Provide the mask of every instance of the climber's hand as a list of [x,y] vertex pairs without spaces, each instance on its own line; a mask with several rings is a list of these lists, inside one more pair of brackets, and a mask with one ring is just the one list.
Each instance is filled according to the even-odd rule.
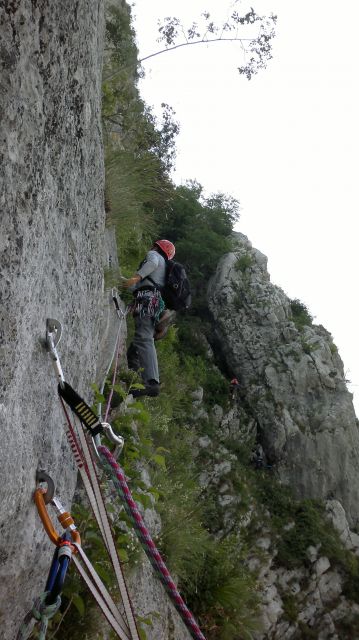
[[127,278],[121,279],[120,284],[119,282],[121,288],[129,288],[135,285],[141,280],[141,276],[137,274],[130,278],[126,279]]

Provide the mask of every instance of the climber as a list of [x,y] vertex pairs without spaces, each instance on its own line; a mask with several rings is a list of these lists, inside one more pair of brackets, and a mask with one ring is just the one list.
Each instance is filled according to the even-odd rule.
[[233,378],[230,383],[229,389],[230,391],[230,400],[233,401],[236,399],[239,393],[240,386],[238,381],[237,378]]
[[154,340],[163,337],[167,331],[171,316],[171,312],[165,308],[160,289],[165,286],[166,270],[166,261],[173,258],[175,254],[175,247],[170,241],[163,239],[156,241],[140,265],[136,273],[130,278],[122,280],[122,286],[133,291],[134,301],[132,305],[132,312],[135,323],[135,334],[127,353],[129,368],[136,370],[141,369],[145,389],[134,389],[132,395],[136,397],[144,395],[156,397],[159,393],[160,387],[157,355]]

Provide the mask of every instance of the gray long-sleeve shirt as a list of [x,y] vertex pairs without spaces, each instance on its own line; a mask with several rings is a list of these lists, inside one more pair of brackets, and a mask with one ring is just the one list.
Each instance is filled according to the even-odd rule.
[[[157,284],[160,288],[164,286],[166,273],[166,262],[161,254],[154,250],[150,250],[147,254],[143,263],[136,273],[141,276],[141,281],[134,287],[134,291],[147,285],[153,288],[153,282]],[[150,280],[145,276],[150,276],[152,280]]]

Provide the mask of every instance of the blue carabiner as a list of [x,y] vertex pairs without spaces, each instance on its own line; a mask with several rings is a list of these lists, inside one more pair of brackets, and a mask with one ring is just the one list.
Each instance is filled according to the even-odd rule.
[[66,544],[71,542],[71,537],[70,532],[65,531],[61,538],[65,545],[60,545],[56,547],[46,583],[45,590],[48,593],[45,601],[46,605],[50,605],[54,603],[59,595],[61,595],[63,588],[67,572],[71,559],[71,552],[63,554],[62,550],[71,548]]

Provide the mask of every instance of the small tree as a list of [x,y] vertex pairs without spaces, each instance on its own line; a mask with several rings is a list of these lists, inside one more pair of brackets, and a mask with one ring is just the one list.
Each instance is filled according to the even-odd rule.
[[[186,28],[178,17],[166,17],[163,23],[158,22],[160,35],[157,42],[163,42],[165,47],[146,56],[139,60],[141,63],[155,56],[181,47],[199,44],[206,44],[218,42],[238,41],[241,45],[245,61],[238,69],[239,73],[246,76],[248,80],[261,69],[266,68],[267,63],[272,57],[272,40],[275,36],[275,27],[277,16],[271,14],[267,16],[259,16],[252,7],[247,13],[240,15],[237,11],[233,11],[229,19],[220,25],[216,25],[211,18],[210,13],[206,11],[201,14],[201,24],[194,22]],[[246,27],[249,35],[255,29],[255,34],[248,37],[244,31]]]

